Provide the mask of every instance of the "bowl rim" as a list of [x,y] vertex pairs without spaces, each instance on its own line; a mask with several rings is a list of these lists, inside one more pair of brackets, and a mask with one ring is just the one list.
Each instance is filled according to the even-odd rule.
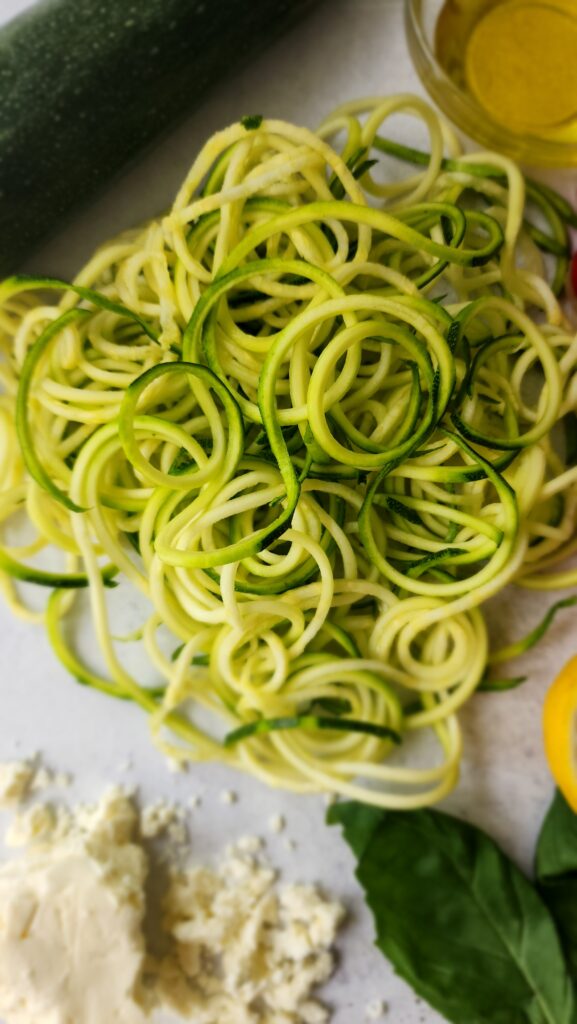
[[[569,167],[577,162],[577,142],[566,142],[547,139],[529,132],[519,132],[498,123],[472,96],[453,81],[439,62],[429,40],[423,24],[423,11],[427,0],[404,0],[406,33],[412,60],[421,81],[431,97],[445,114],[454,122],[457,128],[475,140],[513,155],[517,159],[523,159],[541,166]],[[434,75],[432,79],[424,74],[422,64],[426,61]],[[420,60],[415,57],[414,47],[418,48]],[[479,127],[479,131],[471,132],[471,126]]]

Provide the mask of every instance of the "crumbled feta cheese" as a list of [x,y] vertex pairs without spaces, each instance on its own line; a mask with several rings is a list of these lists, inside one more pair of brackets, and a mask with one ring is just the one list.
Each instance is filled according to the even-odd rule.
[[138,814],[128,792],[121,787],[113,786],[106,791],[98,804],[82,806],[77,809],[75,816],[75,824],[77,829],[89,833],[93,839],[103,843],[120,844],[129,842],[134,835],[138,821]]
[[72,777],[70,773],[64,772],[59,772],[54,775],[53,781],[53,785],[57,788],[61,789],[65,789],[70,786],[72,781]]
[[365,1010],[365,1018],[369,1021],[376,1021],[381,1019],[387,1011],[387,1005],[383,1000],[375,999],[368,1003]]
[[301,1005],[300,1012],[300,1017],[303,1024],[326,1024],[329,1020],[329,1013],[326,1007],[319,1003],[314,1001],[309,1001]]
[[175,845],[181,845],[186,843],[188,835],[185,825],[180,822],[175,822],[168,827],[167,832],[168,839]]
[[31,781],[30,790],[32,792],[43,792],[54,784],[54,776],[47,768],[42,765],[40,765],[35,771]]
[[220,799],[221,803],[227,805],[231,805],[237,802],[238,798],[237,794],[231,790],[223,790],[220,794]]
[[278,814],[270,817],[268,824],[270,831],[275,834],[280,834],[284,829],[286,825],[285,819],[282,815]]
[[235,1024],[246,1021],[256,1024],[272,1024],[282,1020],[288,1024],[325,1024],[329,1014],[320,1004],[310,1000],[312,989],[329,978],[334,968],[334,960],[331,950],[344,913],[341,906],[327,902],[312,886],[277,887],[274,870],[239,852],[239,843],[218,869],[194,868],[173,875],[165,902],[165,926],[176,942],[176,957],[163,962],[160,973],[164,1001],[179,1013],[192,1016],[197,1024],[212,1024],[217,1006],[219,1024]]
[[[136,1000],[136,987],[144,966],[144,943],[142,931],[146,861],[143,851],[124,836],[129,809],[109,798],[93,813],[94,832],[85,831],[77,824],[64,840],[32,848],[26,857],[9,862],[0,869],[0,1017],[14,1024],[51,1024],[56,1021],[72,1021],[76,1024],[100,1024],[104,1021],[122,1020],[123,1024],[144,1024],[145,1017]],[[41,805],[29,821],[43,822]],[[111,823],[115,813],[120,813],[117,828]]]
[[56,774],[42,764],[40,755],[36,754],[27,760],[9,762],[0,764],[0,807],[11,807],[19,804],[32,795],[42,792],[51,787],[66,788],[70,783],[70,776],[64,772]]
[[[39,803],[16,816],[9,831],[12,841],[27,846],[26,856],[0,868],[0,1017],[14,1024],[50,1024],[57,1021],[90,1024],[119,1020],[124,1024],[142,1024],[157,1008],[170,1008],[201,1024],[327,1024],[329,1011],[312,997],[315,987],[325,982],[334,970],[333,944],[343,916],[342,908],[324,898],[314,886],[279,886],[274,869],[256,860],[264,841],[257,836],[242,836],[215,870],[202,865],[175,869],[175,848],[185,836],[184,809],[159,800],[139,814],[129,793],[113,786],[96,805],[77,807],[74,812]],[[165,831],[170,862],[159,945],[168,950],[160,959],[147,952],[142,927],[145,910],[145,880],[150,865],[148,854],[135,838],[140,835],[157,836]]]
[[187,803],[188,807],[193,810],[199,808],[202,801],[200,795],[192,795],[188,798]]
[[14,816],[6,831],[4,839],[6,845],[11,848],[26,846],[36,841],[49,839],[53,836],[57,822],[57,815],[55,809],[50,804],[37,804],[27,810]]
[[[146,838],[157,838],[172,828],[180,822],[180,817],[178,809],[174,805],[163,800],[159,800],[146,806],[141,813],[141,834]],[[186,833],[184,835],[186,839]]]
[[251,836],[247,835],[240,838],[236,844],[236,848],[242,852],[254,855],[258,854],[262,849],[264,845],[264,842],[262,838],[258,836]]
[[36,771],[34,764],[29,761],[14,761],[0,764],[0,807],[8,807],[20,804],[27,796],[34,779]]

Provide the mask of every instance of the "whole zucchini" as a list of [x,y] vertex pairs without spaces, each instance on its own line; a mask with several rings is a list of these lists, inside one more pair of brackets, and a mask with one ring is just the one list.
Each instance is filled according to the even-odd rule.
[[39,241],[58,227],[73,208],[94,195],[105,182],[174,121],[194,107],[205,91],[259,51],[319,0],[124,0],[44,0],[0,29],[0,274],[13,272]]

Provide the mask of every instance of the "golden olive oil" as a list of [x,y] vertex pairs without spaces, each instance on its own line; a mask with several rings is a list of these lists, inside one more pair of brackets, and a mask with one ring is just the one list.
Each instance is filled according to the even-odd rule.
[[446,72],[457,85],[471,94],[493,121],[515,132],[561,141],[577,141],[577,0],[447,0],[437,20],[435,42],[437,58]]

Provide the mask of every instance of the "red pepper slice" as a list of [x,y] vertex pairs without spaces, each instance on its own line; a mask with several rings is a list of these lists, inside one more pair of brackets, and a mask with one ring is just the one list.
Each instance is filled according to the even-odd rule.
[[571,276],[570,276],[572,291],[577,297],[577,252],[572,256],[571,269]]

